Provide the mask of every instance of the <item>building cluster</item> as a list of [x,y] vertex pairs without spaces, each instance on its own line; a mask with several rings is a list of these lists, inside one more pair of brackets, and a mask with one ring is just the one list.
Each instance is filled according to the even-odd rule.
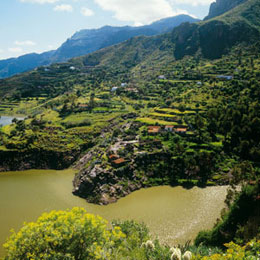
[[167,125],[163,127],[161,126],[148,126],[148,134],[153,135],[159,134],[160,133],[164,131],[171,132],[175,132],[181,134],[186,134],[188,130],[188,127],[182,126]]
[[139,92],[137,88],[133,86],[129,86],[129,84],[127,83],[121,83],[121,85],[119,86],[115,86],[111,88],[111,93],[114,93],[119,89],[125,92],[130,92],[137,93]]

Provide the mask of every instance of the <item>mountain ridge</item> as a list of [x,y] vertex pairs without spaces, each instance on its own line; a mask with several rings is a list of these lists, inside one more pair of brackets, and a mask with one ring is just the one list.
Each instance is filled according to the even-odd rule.
[[[155,67],[162,66],[169,62],[181,59],[186,56],[200,56],[207,59],[217,59],[226,54],[237,45],[240,49],[249,46],[254,46],[260,49],[260,2],[257,0],[249,0],[224,14],[206,21],[192,24],[188,23],[184,23],[165,34],[150,37],[144,36],[138,36],[119,44],[108,47],[87,55],[72,59],[63,64],[54,64],[50,66],[50,72],[44,72],[44,68],[39,68],[34,71],[25,73],[6,80],[0,80],[1,95],[12,95],[19,92],[24,97],[41,93],[47,93],[51,86],[53,94],[61,93],[65,89],[69,88],[62,83],[75,74],[81,75],[89,75],[93,73],[104,73],[103,79],[110,74],[114,74],[114,80],[123,80],[119,76],[124,74],[124,79],[133,77],[136,71],[143,67],[150,68],[151,72]],[[70,69],[71,65],[76,68],[73,73]]]
[[87,29],[78,31],[70,38],[65,41],[57,50],[45,52],[40,54],[33,53],[24,55],[17,58],[12,58],[4,60],[0,60],[0,78],[4,78],[33,69],[39,66],[48,65],[57,62],[64,62],[71,58],[81,56],[124,41],[136,36],[143,35],[149,36],[161,34],[166,32],[181,24],[183,22],[195,22],[200,21],[187,15],[179,15],[173,17],[165,18],[148,25],[137,27],[125,26],[121,27],[105,26],[98,29]]
[[[260,20],[258,14],[260,14],[260,2],[255,0],[249,0],[244,3],[217,17],[197,23],[183,23],[167,34],[151,37],[148,40],[143,37],[139,37],[139,43],[135,38],[123,43],[119,46],[116,47],[117,52],[125,48],[124,53],[130,53],[130,50],[126,50],[127,46],[131,45],[131,40],[137,46],[136,50],[141,56],[141,52],[146,53],[148,48],[147,46],[142,49],[137,44],[143,45],[141,44],[149,45],[148,42],[152,45],[151,52],[155,52],[158,50],[166,50],[169,48],[168,56],[173,50],[173,58],[180,59],[187,55],[194,55],[199,52],[204,58],[212,59],[216,59],[227,53],[232,47],[239,43],[251,44],[259,41],[260,31]],[[109,49],[105,50],[100,50],[90,55],[79,58],[78,60],[84,60],[84,64],[93,65],[93,55],[96,55],[98,61],[101,55],[108,56]],[[111,58],[114,62],[114,64],[119,62],[124,63],[123,58],[125,56],[129,56],[129,54],[125,55],[121,52],[119,61],[115,56]],[[103,61],[99,64],[106,64],[107,58],[103,58]],[[109,48],[113,53],[113,45]]]

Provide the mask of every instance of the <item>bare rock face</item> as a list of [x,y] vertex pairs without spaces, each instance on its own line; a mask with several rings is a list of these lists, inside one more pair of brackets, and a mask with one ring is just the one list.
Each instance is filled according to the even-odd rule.
[[216,2],[212,3],[210,7],[209,14],[205,19],[206,20],[210,19],[217,16],[221,15],[239,5],[247,1],[248,0],[216,0]]

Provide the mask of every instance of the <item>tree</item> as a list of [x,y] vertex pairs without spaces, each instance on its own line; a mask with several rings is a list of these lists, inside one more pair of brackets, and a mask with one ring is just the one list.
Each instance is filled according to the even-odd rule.
[[89,104],[89,108],[90,112],[92,111],[95,106],[95,100],[94,102],[95,97],[95,93],[91,93]]
[[204,125],[204,121],[203,118],[199,115],[196,115],[195,122],[196,128],[199,134],[199,138],[201,142],[203,129]]
[[79,90],[78,89],[76,93],[77,97],[80,97],[81,95],[81,91]]

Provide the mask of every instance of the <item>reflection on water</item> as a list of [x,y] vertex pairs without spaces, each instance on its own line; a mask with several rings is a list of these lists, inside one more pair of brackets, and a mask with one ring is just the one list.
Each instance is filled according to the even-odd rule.
[[19,120],[23,120],[24,118],[19,117],[15,117],[3,116],[0,115],[0,126],[3,126],[11,124],[13,119],[16,118]]
[[[209,187],[204,189],[196,188],[188,190],[178,187],[172,188],[167,186],[145,189],[135,192],[113,204],[106,206],[100,206],[86,203],[85,201],[71,194],[72,186],[72,181],[74,174],[72,170],[58,171],[30,170],[32,171],[0,173],[0,243],[1,245],[10,234],[9,230],[13,228],[18,231],[24,221],[34,221],[45,211],[70,209],[75,206],[83,207],[90,213],[97,214],[109,220],[118,219],[133,219],[144,222],[148,225],[151,232],[162,241],[171,244],[184,242],[195,237],[199,230],[212,227],[219,216],[220,212],[224,205],[224,201],[226,193],[226,187]],[[4,250],[0,247],[0,256]]]

